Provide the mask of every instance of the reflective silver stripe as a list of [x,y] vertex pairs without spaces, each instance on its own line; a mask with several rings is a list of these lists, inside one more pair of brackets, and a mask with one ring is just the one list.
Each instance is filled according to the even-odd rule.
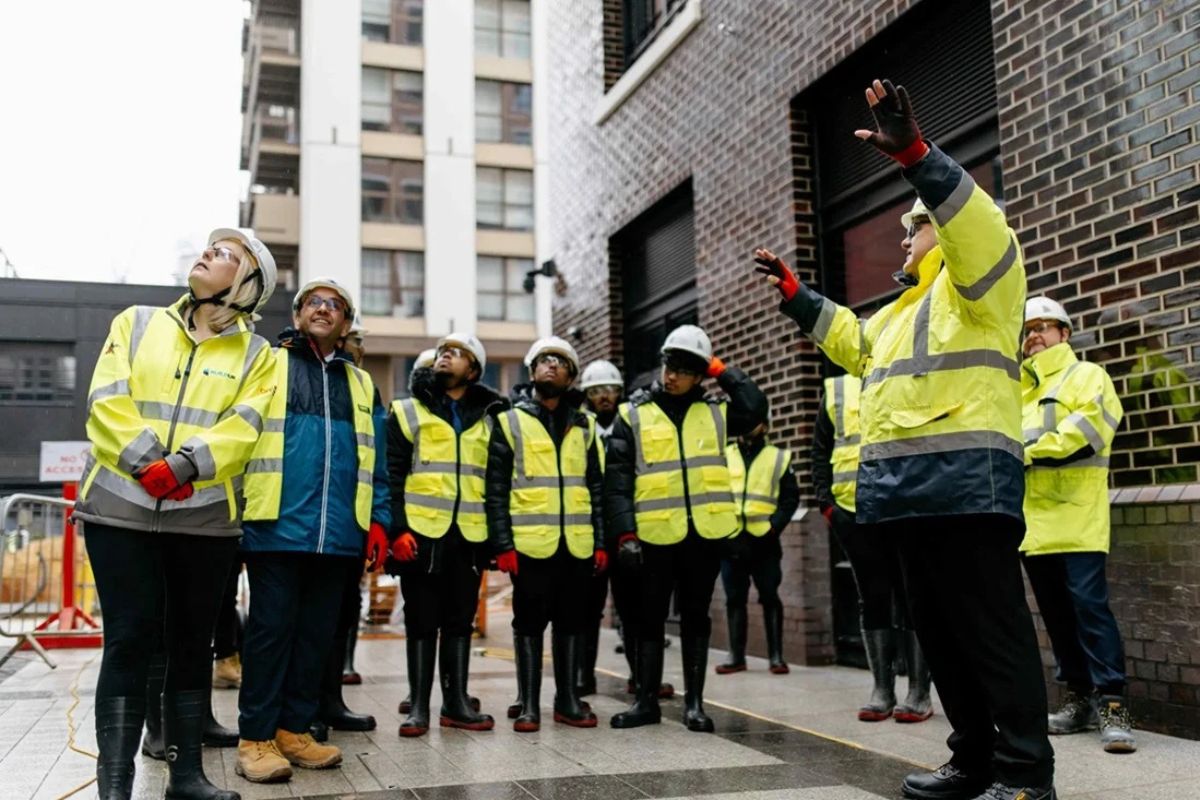
[[[925,294],[920,303],[915,317],[914,328],[913,355],[910,361],[923,361],[929,358],[929,332],[932,297],[932,289]],[[887,367],[889,375],[892,367],[907,360],[898,360]]]
[[526,476],[525,463],[525,455],[523,445],[523,438],[517,409],[510,409],[506,413],[513,442],[514,466],[514,475],[521,476]]
[[972,449],[992,449],[1004,451],[1017,458],[1023,460],[1024,448],[1022,443],[1015,441],[1000,433],[989,431],[966,431],[931,435],[871,444],[864,446],[860,456],[863,461],[869,461]]
[[[557,489],[560,484],[560,478],[554,475],[549,476],[519,476],[514,480],[513,489],[540,488],[550,488]],[[564,487],[586,487],[586,481],[583,476],[562,476],[561,480]]]
[[747,501],[757,501],[772,504],[776,504],[776,498],[772,495],[766,495],[751,493],[747,493],[744,499]]
[[1103,418],[1110,428],[1115,432],[1119,428],[1120,420],[1112,416],[1103,404],[1104,394],[1098,394],[1093,402],[1100,408]]
[[255,429],[257,433],[262,434],[264,427],[264,422],[260,414],[253,408],[247,405],[240,404],[227,409],[221,416],[222,420],[231,416],[236,415],[240,417]]
[[835,415],[835,439],[841,437],[845,430],[844,417],[844,405],[845,401],[844,380],[844,376],[839,376],[833,379]]
[[1020,365],[1016,360],[1008,358],[997,351],[986,349],[974,349],[931,355],[925,354],[911,358],[898,360],[885,367],[878,368],[872,372],[871,378],[872,382],[887,378],[905,375],[910,376],[922,376],[936,372],[981,367],[1000,369],[1012,380],[1020,380]]
[[[660,462],[652,465],[648,465],[643,469],[639,469],[638,474],[651,474],[677,470],[681,469],[681,462],[676,459]],[[701,459],[695,459],[696,462]]]
[[639,409],[638,405],[631,403],[628,405],[629,411],[629,422],[635,445],[636,463],[636,470],[637,474],[647,474],[649,469],[645,456],[641,433],[641,423]]
[[748,514],[744,516],[747,523],[763,522],[767,522],[771,519],[771,514]]
[[1035,464],[1028,468],[1032,471],[1035,470],[1052,470],[1067,469],[1079,467],[1098,468],[1109,468],[1109,456],[1107,456],[1096,455],[1083,459],[1072,461],[1068,463],[1057,465],[1049,465]]
[[857,472],[834,472],[832,475],[832,483],[847,483],[856,482],[857,478]]
[[118,457],[118,465],[126,472],[131,474],[138,469],[163,455],[163,447],[157,435],[149,428],[144,428],[121,452]]
[[125,501],[144,509],[155,510],[157,506],[157,500],[146,492],[136,481],[127,480],[101,464],[93,481],[93,487],[98,486]]
[[[636,503],[635,512],[676,509],[682,511],[684,507],[682,497],[675,498],[657,498]],[[732,492],[708,492],[697,494],[690,494],[689,500],[692,507],[718,503],[733,503]]]
[[968,202],[975,188],[975,183],[972,177],[966,170],[962,170],[962,175],[958,184],[948,197],[931,212],[932,216],[941,226],[945,226]]
[[812,331],[811,336],[816,343],[823,343],[828,335],[837,311],[837,305],[832,301],[827,298],[823,298],[822,306]]
[[[441,511],[455,511],[455,500],[451,498],[436,497],[424,495],[405,494],[405,502],[407,506],[420,506],[435,509]],[[485,510],[483,502],[473,502],[458,500],[458,513],[464,513],[483,514]]]
[[717,435],[718,450],[722,455],[713,457],[718,459],[723,464],[725,463],[723,454],[727,446],[726,435],[726,425],[724,416],[722,413],[722,405],[719,403],[713,403],[709,405]]
[[1043,417],[1042,432],[1056,431],[1057,427],[1057,415],[1055,407],[1056,400],[1054,400],[1053,396],[1049,396],[1042,401],[1042,409]]
[[1066,418],[1065,423],[1069,423],[1075,425],[1083,434],[1085,438],[1097,453],[1104,449],[1104,441],[1099,433],[1085,415],[1080,412],[1074,412]]
[[249,461],[245,470],[246,474],[267,473],[282,473],[283,469],[283,458],[254,458]]
[[584,514],[566,514],[561,517],[557,514],[531,513],[527,514],[512,514],[512,520],[513,526],[552,526],[557,527],[561,524],[569,526],[582,525],[590,526],[592,522],[590,515]]
[[[213,426],[219,421],[220,415],[214,412],[187,406],[179,406],[178,423],[194,425],[198,427],[209,428]],[[136,405],[141,416],[146,419],[156,419],[162,421],[170,421],[175,411],[175,406],[165,403],[150,401],[137,401]]]
[[252,369],[253,364],[264,348],[269,348],[270,346],[266,339],[252,334],[244,360],[242,373],[237,394],[241,396],[241,391]]
[[180,451],[189,456],[195,464],[197,469],[197,480],[210,480],[215,476],[217,469],[209,444],[199,437],[191,437],[181,445]]
[[[778,485],[783,475],[786,455],[786,451],[782,449],[777,449],[775,463],[772,472],[772,481],[773,491],[778,492]],[[772,502],[775,502],[775,498],[772,496]]]
[[1010,235],[1008,248],[994,266],[974,283],[969,286],[954,285],[960,296],[970,301],[976,301],[980,299],[1011,269],[1017,258],[1017,247],[1015,239]]
[[430,462],[418,462],[412,465],[412,473],[448,473],[453,474],[458,466],[461,475],[484,478],[487,470],[482,467],[478,467],[464,464],[460,466],[454,462],[432,461]]
[[94,403],[100,400],[115,396],[129,394],[129,386],[127,380],[122,379],[96,389],[88,396],[87,407],[89,414]]
[[356,433],[356,442],[358,446],[363,447],[373,448],[375,438],[373,434]]
[[412,461],[414,465],[421,463],[420,454],[420,430],[419,419],[415,407],[415,402],[411,397],[400,401],[400,406],[406,422],[408,426],[413,447],[412,452]]
[[222,483],[207,487],[196,492],[190,497],[182,501],[163,500],[163,511],[181,509],[192,509],[212,505],[218,503],[227,504],[228,498],[224,484]]
[[1022,435],[1026,442],[1037,441],[1046,430],[1043,428],[1031,428],[1029,429],[1024,429]]
[[[716,466],[718,467],[727,466],[727,461],[724,455],[715,455],[711,456],[696,456],[688,458],[686,462],[688,469]],[[661,464],[669,464],[673,468],[678,468],[679,461],[663,462]],[[662,465],[656,465],[650,469],[655,472],[655,468]]]
[[157,309],[147,306],[137,306],[135,310],[130,339],[129,352],[129,362],[131,367],[151,318]]
[[860,444],[861,440],[861,434],[855,434],[847,437],[835,437],[834,443],[836,447],[856,445]]
[[363,376],[359,368],[351,364],[347,364],[348,372],[355,377],[358,382],[360,388],[365,395],[366,392],[366,388]]
[[267,418],[263,424],[263,433],[283,433],[285,426],[285,419]]
[[357,469],[357,479],[358,483],[373,484],[373,476],[370,471],[362,469]]

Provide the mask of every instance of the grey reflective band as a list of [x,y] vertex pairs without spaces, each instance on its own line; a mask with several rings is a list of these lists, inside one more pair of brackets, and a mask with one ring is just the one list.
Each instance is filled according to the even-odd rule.
[[810,335],[816,343],[823,343],[829,333],[837,311],[837,305],[832,301],[827,298],[822,298],[822,306]]
[[[656,498],[635,503],[635,513],[640,512],[676,509],[682,511],[684,507],[684,497],[675,497],[673,498]],[[690,494],[688,500],[693,508],[706,505],[720,503],[733,503],[733,497],[731,492],[708,492],[697,494]]]
[[269,418],[264,421],[263,428],[263,433],[283,433],[285,428],[285,420],[281,418]]
[[[405,502],[406,506],[418,506],[432,508],[441,511],[453,512],[455,510],[456,500],[452,498],[437,497],[425,495],[405,494]],[[483,502],[472,502],[459,499],[457,503],[459,514],[483,514],[485,510]]]
[[[727,467],[727,461],[724,455],[718,455],[716,456],[697,456],[686,459],[686,465],[689,470],[704,467]],[[665,464],[669,464],[674,468],[678,468],[678,461],[661,463]]]
[[1042,406],[1043,422],[1042,426],[1043,432],[1057,431],[1057,414],[1055,405],[1057,401],[1051,395],[1042,401]]
[[[782,477],[786,458],[786,453],[783,449],[777,448],[776,453],[776,459],[772,471],[772,486],[774,492],[778,493],[778,485]],[[774,502],[774,497],[771,501]]]
[[89,414],[94,403],[100,400],[115,396],[129,394],[129,386],[127,380],[121,379],[96,389],[89,395],[87,402],[87,407]]
[[[923,361],[927,359],[929,354],[929,332],[932,298],[932,286],[922,299],[918,307],[915,318],[913,347],[911,361]],[[888,365],[888,375],[892,367],[906,360],[900,359]]]
[[103,465],[101,465],[92,483],[92,488],[100,487],[124,501],[140,508],[152,511],[157,508],[157,500],[146,492],[140,484],[135,481],[126,480]]
[[[636,469],[638,474],[647,474],[650,469],[645,457],[645,452],[641,434],[641,424],[639,408],[635,403],[629,405],[629,421],[635,445],[636,461]],[[662,471],[661,467],[655,471]],[[678,465],[678,460],[673,463]],[[667,468],[678,468],[673,466]]]
[[747,523],[764,522],[769,522],[771,515],[763,513],[765,514],[746,514],[745,519]]
[[845,391],[844,388],[844,376],[839,376],[833,379],[835,418],[835,440],[841,437],[845,431],[844,416]]
[[777,501],[775,496],[771,495],[766,495],[747,493],[744,498],[747,501],[754,501],[766,503],[774,505]]
[[407,398],[400,401],[400,406],[409,430],[411,442],[413,446],[412,451],[412,462],[415,465],[420,463],[420,426],[418,417],[415,406],[415,401],[411,398]]
[[[218,413],[197,408],[180,405],[178,409],[177,421],[181,424],[187,424],[204,428],[210,428],[218,422],[220,417]],[[171,404],[151,401],[137,401],[136,405],[141,416],[146,419],[153,419],[169,422],[175,414],[176,407]]]
[[637,474],[651,474],[663,472],[676,471],[681,469],[681,462],[677,459],[671,459],[671,460],[659,462],[651,465],[647,464],[644,469],[639,469]]
[[467,465],[460,465],[455,462],[433,461],[418,461],[412,465],[412,474],[425,473],[454,474],[457,468],[462,476],[484,479],[486,472],[486,468]]
[[370,471],[362,469],[357,469],[357,481],[361,484],[367,484],[369,485],[373,483],[373,476]]
[[860,458],[864,461],[870,461],[973,449],[987,449],[1000,450],[1020,459],[1024,458],[1024,445],[998,432],[986,431],[964,431],[916,437],[870,444],[863,447]]
[[199,437],[191,437],[181,445],[180,450],[191,458],[197,469],[197,480],[210,480],[215,476],[217,469],[209,444]]
[[717,443],[718,451],[721,455],[717,456],[721,461],[721,463],[725,463],[723,455],[727,445],[726,436],[726,425],[724,416],[722,412],[723,404],[717,403],[708,404],[712,415],[717,437]]
[[1100,409],[1104,420],[1109,427],[1115,432],[1119,428],[1120,420],[1112,416],[1103,404],[1104,397],[1102,393],[1095,397],[1094,402]]
[[1012,268],[1017,258],[1017,247],[1015,239],[1010,235],[1008,248],[992,268],[970,286],[954,285],[960,296],[970,301],[977,301],[984,297],[1005,274]]
[[834,443],[835,447],[858,445],[861,441],[861,434],[854,434],[846,437],[835,437]]
[[264,338],[257,336],[251,336],[243,364],[243,368],[239,385],[238,394],[239,396],[251,371],[255,361],[264,348],[270,348],[269,344]]
[[218,503],[228,503],[225,485],[221,483],[201,489],[188,498],[182,501],[174,501],[164,500],[164,505],[171,503],[171,509],[164,507],[163,511],[181,509],[192,509],[212,505]]
[[1026,442],[1037,441],[1045,431],[1044,428],[1031,428],[1029,429],[1024,429],[1022,435]]
[[128,357],[131,367],[137,351],[144,336],[149,323],[156,309],[148,306],[137,306],[135,310],[131,333]]
[[1041,470],[1061,470],[1086,467],[1087,468],[1108,468],[1110,460],[1108,456],[1095,455],[1084,459],[1075,460],[1065,464],[1053,465],[1034,464],[1028,468],[1030,471]]
[[966,205],[974,191],[975,183],[972,177],[966,170],[963,170],[958,184],[948,197],[931,212],[931,216],[937,221],[940,226],[944,226]]
[[1065,423],[1072,424],[1080,430],[1095,452],[1099,453],[1104,449],[1105,445],[1103,438],[1085,415],[1080,412],[1074,412],[1066,418]]
[[243,404],[239,404],[228,409],[220,416],[222,420],[235,414],[240,417],[255,429],[257,433],[261,434],[264,427],[264,422],[260,414],[253,407]]
[[282,473],[283,469],[283,458],[253,458],[248,463],[245,470],[245,474],[272,473]]
[[834,472],[832,475],[832,482],[836,484],[843,483],[849,483],[856,482],[857,478],[857,472]]
[[514,527],[521,526],[553,526],[557,527],[561,524],[569,526],[590,526],[592,522],[590,514],[563,514],[528,513],[526,514],[512,514],[512,522]]
[[163,447],[157,435],[149,428],[144,428],[121,452],[118,457],[118,464],[125,472],[132,473],[139,468],[162,456]]
[[346,366],[349,373],[354,376],[358,383],[361,390],[366,394],[366,388],[363,376],[358,367],[352,364],[347,363]]
[[356,433],[356,445],[362,447],[374,448],[374,440],[375,438],[373,434]]
[[932,355],[924,354],[906,359],[899,359],[887,366],[873,370],[870,379],[871,383],[887,378],[899,376],[923,376],[931,373],[979,367],[991,368],[1001,370],[1011,379],[1015,381],[1020,379],[1020,366],[1018,362],[1005,356],[997,351],[988,349],[973,349]]
[[514,478],[512,489],[517,490],[535,488],[552,488],[557,489],[559,486],[559,476],[526,476],[518,474]]
[[523,436],[520,423],[519,413],[515,408],[506,412],[513,444],[514,468],[514,476],[527,476],[525,465],[525,456],[523,444]]

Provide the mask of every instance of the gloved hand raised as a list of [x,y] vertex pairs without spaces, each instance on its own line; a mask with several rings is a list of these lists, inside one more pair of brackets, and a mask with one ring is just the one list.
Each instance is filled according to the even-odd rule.
[[754,251],[755,260],[760,266],[756,267],[755,271],[766,276],[767,282],[774,286],[779,290],[785,301],[790,301],[795,295],[799,288],[799,281],[783,260],[771,251],[764,248],[759,248]]
[[714,355],[711,359],[705,373],[707,377],[714,378],[718,378],[727,368],[725,364],[721,359]]
[[386,532],[381,523],[372,522],[368,531],[366,553],[366,560],[370,571],[376,572],[382,569],[385,558],[389,550]]
[[390,551],[393,558],[398,561],[403,562],[409,562],[415,560],[418,554],[418,544],[411,532],[405,531],[391,543]]
[[498,567],[501,571],[511,575],[517,575],[518,571],[518,561],[517,552],[515,550],[509,550],[499,554],[496,558],[496,562]]
[[866,99],[874,117],[877,127],[876,131],[861,129],[855,131],[855,136],[870,143],[886,155],[894,159],[904,167],[909,167],[921,160],[927,153],[929,149],[922,137],[914,115],[909,97],[904,87],[895,87],[890,80],[874,80],[872,86],[865,90]]
[[642,550],[640,541],[635,533],[630,532],[623,535],[619,538],[617,560],[622,571],[635,572],[639,570],[642,564]]

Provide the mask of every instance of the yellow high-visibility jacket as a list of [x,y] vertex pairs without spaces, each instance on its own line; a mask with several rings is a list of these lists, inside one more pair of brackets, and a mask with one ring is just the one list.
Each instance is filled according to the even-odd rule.
[[859,410],[861,383],[857,376],[843,375],[824,380],[824,393],[826,412],[833,423],[834,431],[833,449],[830,454],[832,472],[830,489],[837,505],[850,513],[856,510],[855,498],[860,447],[861,443]]
[[748,468],[736,442],[727,445],[726,454],[733,495],[741,528],[755,537],[762,537],[771,531],[771,518],[778,508],[780,497],[780,481],[791,462],[791,452],[766,443],[753,459]]
[[1024,505],[1027,532],[1020,549],[1030,556],[1070,552],[1108,552],[1110,544],[1110,513],[1108,493],[1108,467],[1112,442],[1123,415],[1121,404],[1109,375],[1097,364],[1079,361],[1066,341],[1028,357],[1022,364],[1023,420],[1027,469]]
[[918,265],[919,282],[867,320],[804,286],[780,308],[837,364],[862,379],[860,409],[862,440],[856,499],[858,521],[865,523],[934,515],[998,513],[1021,518],[1024,477],[1018,352],[1027,289],[1018,239],[993,201],[958,164],[931,144],[929,155],[904,173],[931,212],[939,243]]
[[[268,342],[248,329],[242,318],[222,332],[196,344],[181,314],[187,296],[166,309],[135,305],[115,317],[93,373],[88,402],[87,431],[92,447],[74,516],[80,519],[129,529],[221,536],[241,535],[242,473],[263,428],[263,420],[276,389],[272,354]],[[197,467],[193,496],[183,501],[155,500],[131,474],[154,461],[174,453],[183,454]]]

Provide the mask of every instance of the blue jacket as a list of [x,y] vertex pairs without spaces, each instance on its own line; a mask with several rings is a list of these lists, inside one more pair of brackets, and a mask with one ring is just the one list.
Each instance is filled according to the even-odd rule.
[[[340,348],[325,363],[301,333],[290,328],[280,334],[277,358],[289,358],[286,414],[284,431],[283,483],[278,520],[244,522],[242,549],[251,552],[301,552],[361,557],[365,549],[366,532],[357,525],[354,508],[357,479],[357,450],[346,364],[352,361]],[[389,528],[391,518],[386,451],[386,413],[376,389],[373,410],[376,452],[371,520]],[[326,378],[329,392],[328,417],[324,397]]]

